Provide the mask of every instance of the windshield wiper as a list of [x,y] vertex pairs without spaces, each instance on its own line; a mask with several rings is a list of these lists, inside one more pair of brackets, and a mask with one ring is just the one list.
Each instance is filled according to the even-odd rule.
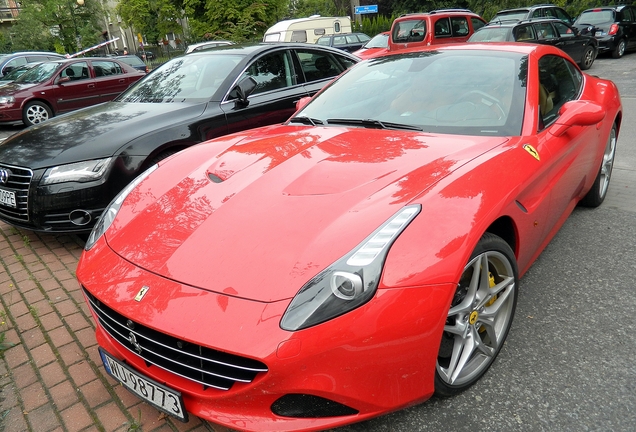
[[288,121],[291,122],[298,122],[304,124],[315,126],[319,124],[324,124],[323,120],[308,117],[306,116],[295,116],[297,117],[293,117]]
[[339,119],[328,119],[327,122],[329,124],[334,124],[349,125],[360,126],[368,128],[393,129],[413,130],[418,131],[422,131],[422,128],[417,126],[406,124],[388,122],[384,122],[376,119]]

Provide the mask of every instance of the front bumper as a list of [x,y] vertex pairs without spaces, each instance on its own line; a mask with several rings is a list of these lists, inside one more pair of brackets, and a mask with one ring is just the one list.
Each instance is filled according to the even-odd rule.
[[[90,296],[133,322],[133,326],[142,325],[187,344],[195,344],[265,364],[268,371],[256,374],[251,382],[236,382],[228,391],[205,386],[144,361],[132,345],[127,346],[114,339],[92,307],[92,313],[98,323],[96,335],[100,346],[144,375],[182,393],[187,412],[234,429],[260,431],[316,430],[363,420],[424,401],[433,394],[436,357],[450,299],[455,288],[450,284],[399,289],[381,289],[369,303],[331,321],[297,332],[283,331],[278,324],[290,300],[265,304],[173,282],[134,266],[111,251],[102,237],[89,253],[84,253],[77,270],[78,280]],[[318,414],[302,407],[302,400],[323,400],[340,410]],[[141,301],[133,300],[143,286],[149,288]],[[297,401],[299,406],[288,407]]]

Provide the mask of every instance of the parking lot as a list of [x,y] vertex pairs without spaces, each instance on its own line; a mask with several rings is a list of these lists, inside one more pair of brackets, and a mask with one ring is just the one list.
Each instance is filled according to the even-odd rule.
[[[502,352],[486,376],[467,392],[450,399],[436,399],[383,417],[339,429],[339,431],[543,431],[614,431],[633,430],[636,423],[636,327],[633,318],[636,307],[636,297],[633,293],[636,276],[636,122],[636,52],[617,60],[601,56],[588,73],[615,80],[622,93],[624,114],[612,181],[606,201],[599,209],[576,209],[559,233],[522,280],[515,321]],[[94,336],[94,326],[74,274],[84,242],[74,235],[50,235],[21,230],[0,222],[0,330],[11,345],[0,360],[0,431],[224,431],[228,430],[193,418],[186,424],[165,417],[117,384],[103,371]],[[0,126],[0,140],[20,130],[18,126]]]

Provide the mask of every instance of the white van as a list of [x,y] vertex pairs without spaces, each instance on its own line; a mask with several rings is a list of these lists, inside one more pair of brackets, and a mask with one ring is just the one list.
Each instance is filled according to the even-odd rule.
[[352,29],[350,17],[322,17],[319,15],[314,15],[306,18],[302,18],[280,21],[266,31],[263,40],[265,42],[298,42],[315,43],[318,38],[325,35],[330,35],[344,33],[350,33]]

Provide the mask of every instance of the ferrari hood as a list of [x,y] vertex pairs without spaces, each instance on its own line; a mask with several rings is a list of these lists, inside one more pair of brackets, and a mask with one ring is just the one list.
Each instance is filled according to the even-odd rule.
[[112,156],[123,145],[137,138],[142,137],[157,130],[159,124],[162,129],[188,121],[200,115],[205,108],[206,104],[167,104],[108,102],[56,117],[26,129],[12,136],[0,145],[0,162],[36,169],[80,161]]
[[293,297],[306,282],[352,249],[403,206],[416,200],[427,189],[472,159],[505,142],[506,138],[427,135],[421,133],[353,128],[275,126],[246,132],[241,138],[223,138],[198,145],[170,159],[129,195],[115,222],[105,235],[110,247],[123,258],[149,271],[178,282],[216,292],[259,301],[270,302]]

